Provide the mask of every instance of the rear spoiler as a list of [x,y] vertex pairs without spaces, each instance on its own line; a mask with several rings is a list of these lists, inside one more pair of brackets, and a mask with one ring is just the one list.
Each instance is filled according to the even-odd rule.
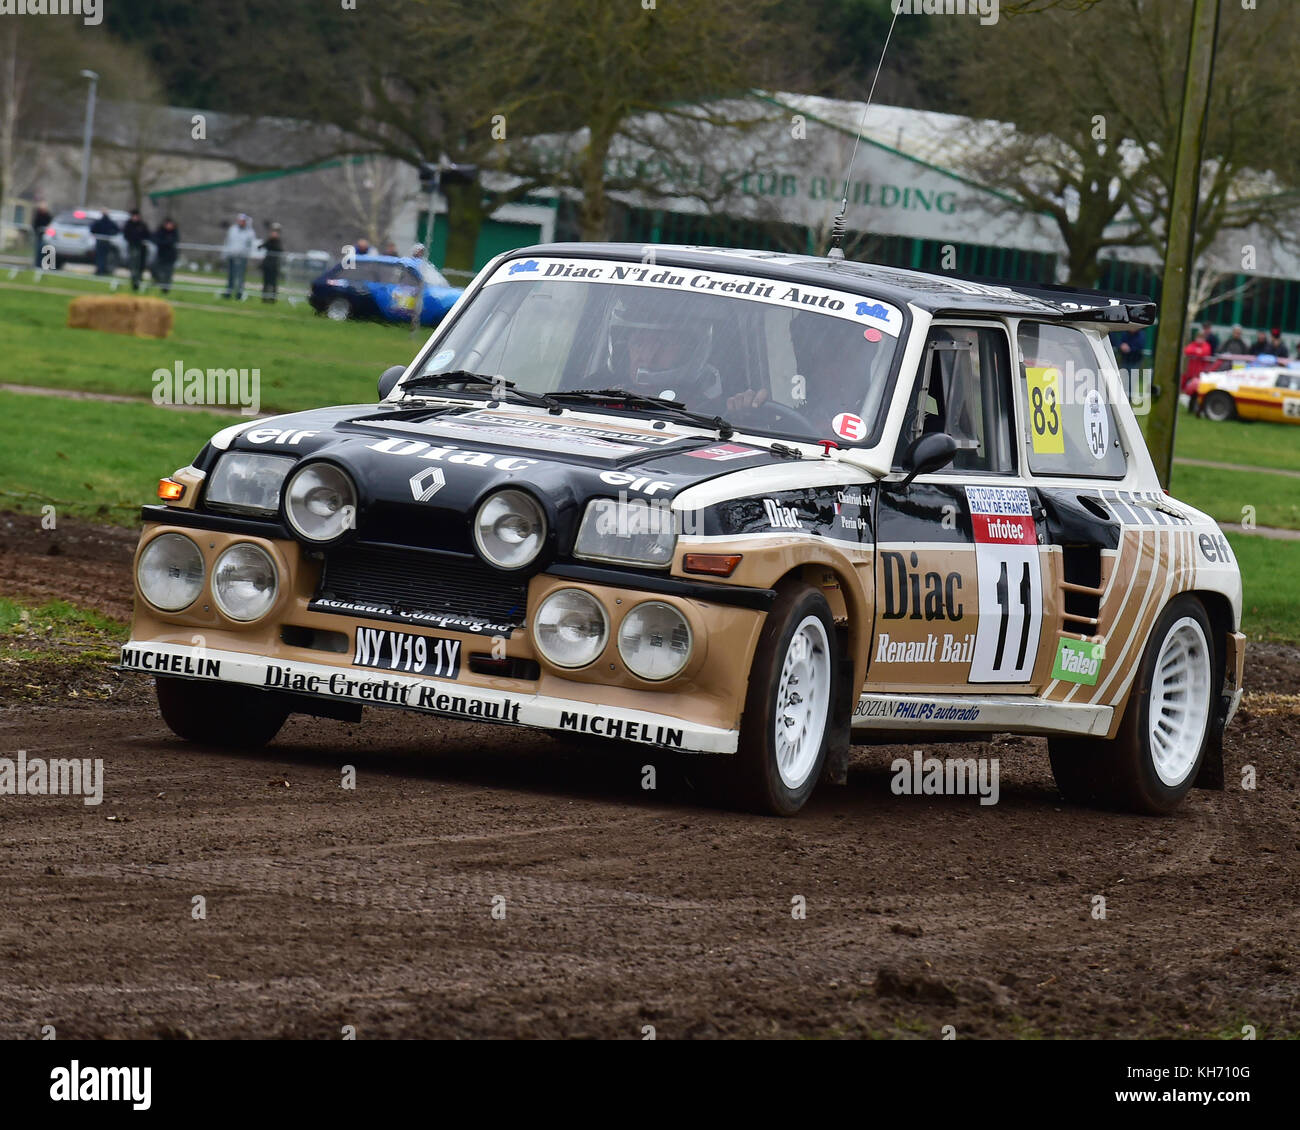
[[1051,284],[1028,286],[1011,284],[1008,288],[1015,292],[1060,308],[1064,320],[1122,324],[1151,325],[1155,324],[1158,309],[1157,304],[1147,296],[1126,295]]
[[1061,320],[1114,324],[1118,326],[1129,325],[1151,326],[1156,322],[1158,306],[1150,297],[1101,291],[1055,284],[1023,284],[993,277],[966,275],[945,275],[952,278],[993,287],[1055,307]]

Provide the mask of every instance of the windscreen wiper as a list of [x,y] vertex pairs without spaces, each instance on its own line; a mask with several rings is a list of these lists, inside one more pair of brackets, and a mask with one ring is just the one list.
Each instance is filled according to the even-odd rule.
[[676,417],[701,427],[716,430],[721,440],[729,439],[735,432],[735,427],[719,415],[709,416],[688,410],[683,402],[631,392],[618,388],[561,391],[550,394],[550,398],[557,403],[572,401],[587,403],[599,401],[616,402],[625,406],[670,413]]
[[456,386],[474,386],[474,391],[482,390],[499,399],[510,396],[523,403],[547,408],[550,412],[558,414],[562,410],[560,405],[552,396],[534,393],[518,388],[515,383],[502,377],[478,373],[467,370],[454,370],[433,374],[420,374],[404,382],[401,386],[403,390],[418,388],[432,389]]

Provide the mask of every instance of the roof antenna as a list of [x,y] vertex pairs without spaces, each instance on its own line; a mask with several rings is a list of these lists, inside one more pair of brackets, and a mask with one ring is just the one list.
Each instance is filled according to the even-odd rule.
[[869,109],[897,19],[903,5],[893,4],[893,18],[890,25],[859,125],[853,149],[845,175],[844,186],[840,208],[832,221],[830,241],[827,257],[831,259],[844,259],[842,244],[845,233],[845,215],[847,208],[850,179],[866,118]]

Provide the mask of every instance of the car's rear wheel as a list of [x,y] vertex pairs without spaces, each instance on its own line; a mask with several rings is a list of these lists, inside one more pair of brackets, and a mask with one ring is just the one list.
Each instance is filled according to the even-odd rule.
[[1212,630],[1203,606],[1194,597],[1182,596],[1170,603],[1151,632],[1118,734],[1114,740],[1054,739],[1049,743],[1052,768],[1059,788],[1068,800],[1163,815],[1176,808],[1193,786],[1210,737],[1214,700],[1213,674],[1215,667]]
[[325,315],[331,320],[344,321],[351,319],[354,313],[353,305],[349,299],[341,297],[336,297],[327,304],[324,310]]
[[824,596],[809,586],[797,582],[781,589],[765,624],[752,663],[737,753],[730,759],[731,798],[757,811],[786,816],[795,814],[809,798],[821,774],[831,734],[831,715],[836,693],[837,654],[833,620]]
[[258,749],[272,740],[283,726],[289,712],[271,693],[223,683],[202,682],[166,677],[156,677],[156,693],[162,717],[173,733],[185,740],[197,743],[247,749]]
[[1237,414],[1234,400],[1228,393],[1221,391],[1213,391],[1205,399],[1203,409],[1204,416],[1214,422],[1224,422],[1235,418]]

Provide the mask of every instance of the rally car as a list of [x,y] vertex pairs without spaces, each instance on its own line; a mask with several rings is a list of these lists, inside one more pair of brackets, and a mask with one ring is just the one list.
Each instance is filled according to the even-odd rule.
[[367,704],[699,754],[728,799],[779,815],[799,811],[820,780],[844,781],[851,743],[979,739],[995,732],[1047,735],[1055,779],[1067,798],[1158,813],[1170,811],[1192,787],[1221,785],[1223,733],[1242,695],[1241,581],[1231,546],[1210,517],[1162,493],[1104,335],[1155,318],[1150,303],[1084,292],[983,284],[835,259],[709,249],[562,243],[510,252],[490,262],[411,364],[382,374],[378,401],[242,422],[215,434],[192,463],[161,482],[135,555],[136,611],[121,667],[154,675],[163,718],[177,735],[198,742],[247,746],[270,741],[292,711],[355,720]]
[[1300,424],[1300,368],[1275,365],[1254,365],[1206,372],[1200,375],[1195,394],[1199,402],[1197,406],[1206,418],[1218,422],[1235,419],[1260,420]]
[[336,264],[313,281],[308,298],[309,305],[318,313],[332,320],[369,319],[392,322],[412,322],[418,307],[421,326],[433,326],[440,322],[462,293],[460,288],[452,287],[432,264],[417,258],[365,254]]

